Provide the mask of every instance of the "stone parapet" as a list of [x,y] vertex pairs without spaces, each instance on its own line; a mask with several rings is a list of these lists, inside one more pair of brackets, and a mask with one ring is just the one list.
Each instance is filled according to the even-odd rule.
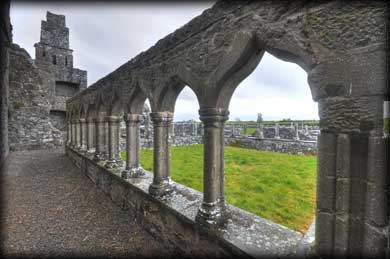
[[160,198],[153,198],[148,192],[148,188],[154,179],[152,173],[146,172],[144,176],[136,178],[122,179],[120,169],[107,169],[102,162],[96,163],[89,157],[73,149],[66,147],[66,152],[68,156],[83,173],[110,197],[113,202],[129,214],[129,216],[138,222],[142,222],[143,228],[168,247],[173,249],[183,256],[208,257],[280,257],[295,256],[303,236],[299,233],[230,205],[229,206],[230,215],[225,225],[217,229],[209,229],[196,223],[195,216],[203,198],[202,193],[172,181],[172,192]]

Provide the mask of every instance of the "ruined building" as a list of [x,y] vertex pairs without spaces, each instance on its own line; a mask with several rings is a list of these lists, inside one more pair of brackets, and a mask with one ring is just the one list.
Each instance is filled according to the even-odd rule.
[[9,54],[10,62],[10,68],[9,79],[10,83],[9,94],[9,142],[11,150],[48,148],[64,144],[65,133],[66,100],[85,88],[87,84],[87,72],[73,67],[73,50],[69,48],[69,31],[65,23],[65,16],[47,12],[47,20],[41,22],[41,29],[40,42],[35,44],[35,60],[32,60],[27,51],[15,44],[11,46]]
[[[65,151],[69,159],[90,179],[133,221],[137,222],[173,255],[183,255],[187,257],[299,257],[301,247],[307,247],[305,239],[300,233],[232,206],[224,199],[224,128],[229,115],[229,102],[236,88],[260,63],[265,52],[299,65],[307,72],[312,98],[318,102],[321,132],[318,139],[318,165],[314,253],[322,257],[390,257],[389,168],[390,155],[389,101],[386,23],[388,7],[384,1],[304,1],[288,2],[272,1],[219,1],[212,7],[151,47],[84,90],[66,101],[67,137]],[[62,111],[50,104],[55,95],[70,93],[75,85],[83,86],[81,78],[74,80],[69,64],[67,44],[51,40],[51,34],[45,34],[37,47],[43,61],[32,62],[27,53],[15,46],[8,48],[11,41],[8,6],[2,1],[0,32],[0,91],[1,95],[0,162],[6,160],[8,135],[4,127],[8,122],[4,114],[10,113],[10,146],[53,143],[53,130],[46,132],[46,128],[54,127],[50,114],[50,110]],[[169,136],[177,97],[186,85],[195,92],[200,107],[199,114],[204,127],[203,193],[174,182],[171,177]],[[140,125],[145,99],[150,101],[153,130],[154,173],[145,173],[140,164]],[[122,117],[125,121],[126,158],[122,159],[119,152],[119,130]],[[53,26],[64,28],[63,19],[48,14],[47,31]],[[7,101],[9,84],[10,88],[9,105]],[[22,133],[15,134],[15,130],[26,130]],[[64,71],[55,70],[59,65]],[[20,138],[33,133],[29,138]]]

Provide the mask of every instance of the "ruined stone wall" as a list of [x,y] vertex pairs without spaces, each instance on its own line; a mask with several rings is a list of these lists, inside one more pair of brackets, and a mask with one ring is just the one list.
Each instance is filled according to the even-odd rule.
[[291,154],[302,155],[317,155],[317,141],[307,141],[297,140],[299,141],[284,139],[259,139],[254,137],[234,136],[225,136],[225,145],[235,146],[243,148],[274,152]]
[[47,89],[47,83],[46,76],[34,63],[28,53],[17,45],[13,44],[10,50],[10,86],[9,97],[10,101],[9,110],[9,141],[11,150],[28,150],[35,149],[50,148],[55,146],[62,145],[63,133],[53,126],[50,116],[50,110],[51,106],[49,100]]
[[0,3],[0,169],[4,162],[7,157],[9,152],[8,135],[8,110],[9,102],[8,98],[9,84],[9,79],[8,75],[9,71],[9,61],[8,50],[9,46],[12,42],[11,26],[10,22],[9,11],[9,1],[5,0]]

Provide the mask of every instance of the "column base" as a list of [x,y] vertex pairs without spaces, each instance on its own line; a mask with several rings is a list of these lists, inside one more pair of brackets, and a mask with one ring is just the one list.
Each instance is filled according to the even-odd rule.
[[110,169],[122,167],[123,163],[122,161],[114,160],[110,160],[106,162],[104,166],[106,168]]
[[86,153],[87,155],[91,155],[95,154],[95,150],[93,149],[87,149]]
[[161,182],[157,184],[153,183],[149,186],[149,194],[154,197],[159,197],[170,193],[173,191],[170,178],[166,180],[162,181]]
[[278,137],[274,137],[274,139],[280,139],[279,135]]
[[95,153],[93,159],[93,161],[98,162],[106,160],[105,154],[104,156],[102,153]]
[[212,203],[202,202],[202,203],[201,207],[199,209],[195,219],[199,224],[211,227],[220,225],[225,221],[227,213],[227,206],[225,202],[226,201],[219,201],[217,202]]
[[79,149],[80,152],[82,153],[86,153],[87,151],[87,150],[86,146],[81,146]]
[[141,176],[145,175],[145,170],[141,167],[133,167],[133,168],[122,171],[121,176],[121,177],[125,179],[141,177]]

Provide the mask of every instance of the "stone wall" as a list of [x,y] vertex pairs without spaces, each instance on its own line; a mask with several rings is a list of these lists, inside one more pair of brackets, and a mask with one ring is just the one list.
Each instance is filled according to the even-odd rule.
[[225,145],[234,146],[244,148],[275,152],[291,154],[302,155],[317,155],[317,142],[315,141],[290,140],[288,139],[259,139],[254,137],[236,136],[225,137]]
[[0,169],[4,162],[7,157],[9,152],[8,135],[8,111],[9,101],[8,97],[9,93],[9,79],[8,75],[9,71],[9,65],[8,48],[12,41],[11,27],[9,13],[9,1],[5,0],[0,2]]
[[10,87],[9,126],[9,141],[11,150],[25,150],[49,148],[63,144],[63,132],[53,126],[50,116],[50,111],[51,107],[47,91],[46,80],[42,77],[42,73],[34,63],[28,53],[17,45],[13,44],[10,50]]

